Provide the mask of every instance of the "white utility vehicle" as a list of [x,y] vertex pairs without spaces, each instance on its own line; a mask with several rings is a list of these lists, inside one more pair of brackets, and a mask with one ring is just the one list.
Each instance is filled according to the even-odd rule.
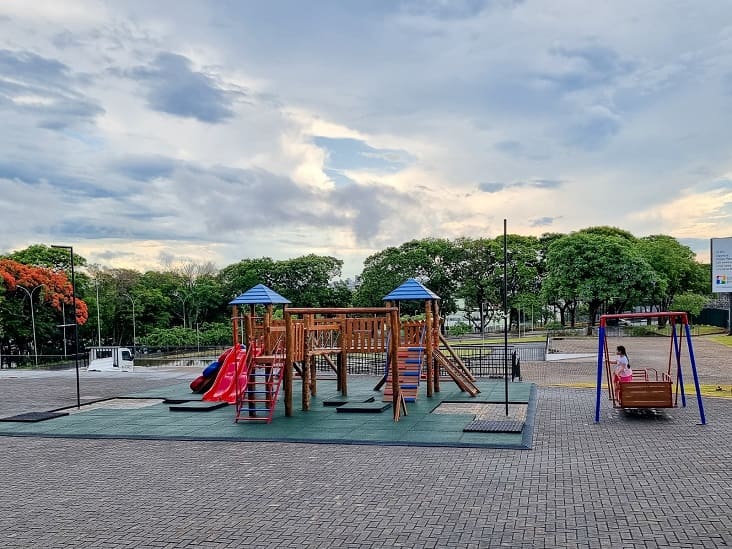
[[93,347],[89,349],[89,364],[86,371],[117,371],[132,372],[134,367],[134,357],[130,349],[125,347]]

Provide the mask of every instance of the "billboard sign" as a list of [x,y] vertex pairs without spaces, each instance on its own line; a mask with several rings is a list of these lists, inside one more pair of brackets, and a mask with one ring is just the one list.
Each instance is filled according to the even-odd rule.
[[712,292],[717,293],[732,293],[732,237],[727,238],[712,238],[711,240]]

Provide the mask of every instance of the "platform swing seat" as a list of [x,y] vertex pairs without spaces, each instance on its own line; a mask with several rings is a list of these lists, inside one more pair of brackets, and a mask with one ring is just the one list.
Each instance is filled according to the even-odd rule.
[[[598,362],[596,396],[595,422],[600,422],[600,405],[602,389],[602,374],[605,369],[608,394],[614,408],[625,409],[644,409],[677,408],[680,395],[682,406],[686,407],[686,401],[684,387],[682,351],[684,338],[687,344],[689,364],[692,370],[701,420],[701,425],[706,423],[687,314],[683,312],[657,312],[651,313],[610,314],[601,316],[598,343]],[[647,319],[649,318],[667,318],[671,328],[668,364],[667,372],[659,371],[653,368],[639,368],[631,363],[632,378],[625,380],[613,374],[611,365],[607,339],[607,321],[613,319]],[[684,337],[678,335],[677,326],[681,327]],[[676,367],[672,370],[674,362]]]

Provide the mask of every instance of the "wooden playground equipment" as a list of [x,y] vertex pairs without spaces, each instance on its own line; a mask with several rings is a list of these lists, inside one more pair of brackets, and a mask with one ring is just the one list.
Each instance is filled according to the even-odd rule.
[[[316,357],[322,357],[336,375],[337,390],[344,396],[348,396],[348,354],[378,353],[386,355],[386,374],[375,390],[386,384],[384,399],[392,402],[394,420],[398,421],[401,413],[407,414],[406,403],[416,399],[420,379],[425,378],[427,397],[440,390],[441,371],[454,380],[462,391],[474,396],[480,392],[474,383],[475,379],[440,333],[439,310],[436,299],[425,299],[425,321],[400,322],[399,309],[388,300],[385,307],[347,308],[308,308],[286,307],[288,301],[270,290],[268,291],[281,299],[264,305],[264,315],[256,316],[256,304],[244,300],[232,301],[232,322],[235,344],[239,342],[241,333],[248,347],[258,348],[262,352],[251,360],[260,365],[259,372],[265,379],[274,372],[281,376],[286,416],[293,416],[294,379],[296,374],[302,379],[301,407],[304,412],[311,408],[311,397],[317,395]],[[247,405],[252,405],[237,397],[237,419],[246,419]],[[274,306],[278,303],[284,304],[283,319],[274,319]],[[263,388],[272,407],[276,398],[275,389]],[[247,303],[249,307],[248,311],[240,313],[238,305]],[[255,387],[251,374],[246,387]],[[441,344],[448,351],[447,356],[440,348]]]
[[[686,406],[682,365],[684,361],[683,342],[687,342],[688,358],[692,370],[700,416],[702,425],[706,423],[687,313],[681,312],[656,312],[649,313],[609,314],[600,316],[595,422],[600,422],[600,404],[603,366],[606,374],[608,394],[614,408],[626,409],[661,408],[674,408],[678,406],[678,400],[681,395],[682,407]],[[607,339],[607,330],[608,320],[633,319],[652,319],[655,318],[666,318],[670,326],[670,341],[667,371],[659,371],[653,368],[640,368],[631,363],[632,381],[623,381],[612,372]],[[683,333],[684,338],[678,333],[680,329]],[[672,369],[674,362],[676,367]]]

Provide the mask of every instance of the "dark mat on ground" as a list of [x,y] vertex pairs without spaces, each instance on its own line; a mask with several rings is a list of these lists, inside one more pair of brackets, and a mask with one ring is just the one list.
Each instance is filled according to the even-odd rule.
[[204,412],[213,410],[229,405],[225,402],[192,401],[168,406],[170,411]]
[[465,427],[463,429],[464,432],[497,432],[520,433],[523,429],[524,425],[524,421],[515,421],[479,420],[474,420]]
[[350,402],[346,399],[333,399],[329,400],[323,401],[323,406],[328,407],[336,407],[344,405]]
[[68,416],[69,414],[65,412],[28,412],[4,418],[0,418],[0,421],[5,422],[37,422],[64,416]]
[[374,399],[370,399],[364,402],[351,402],[337,407],[336,410],[339,413],[380,413],[391,407],[391,403],[388,402],[374,401]]
[[201,402],[201,397],[197,398],[164,398],[163,404],[169,405],[173,405],[182,404],[190,402]]

